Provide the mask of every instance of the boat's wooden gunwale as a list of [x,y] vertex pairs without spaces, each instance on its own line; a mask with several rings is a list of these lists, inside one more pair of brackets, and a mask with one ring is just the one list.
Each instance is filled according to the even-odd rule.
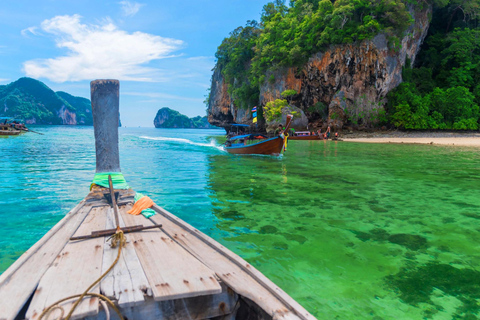
[[10,136],[17,135],[18,135],[23,132],[22,131],[16,130],[0,130],[0,135]]
[[217,276],[238,294],[247,298],[254,302],[268,314],[272,315],[273,319],[295,319],[310,320],[315,318],[299,304],[286,293],[260,272],[243,259],[214,240],[159,206],[155,205],[152,207],[158,214],[150,218],[156,222],[164,225],[163,229],[174,233],[169,235],[188,251],[209,267],[216,272]]
[[[26,314],[27,319],[35,320],[39,319],[40,314],[48,307],[61,299],[80,294],[100,277],[102,269],[104,238],[95,238],[83,241],[67,241],[67,243],[48,270],[44,274],[41,279]],[[81,236],[90,235],[92,230],[105,229],[106,221],[105,206],[92,208],[73,236]],[[89,315],[94,315],[98,314],[99,305],[97,297],[85,297],[79,304],[72,315],[72,320],[79,319]],[[60,306],[64,309],[66,314],[71,310],[76,300],[74,299],[63,302]],[[98,284],[89,291],[93,293],[100,293]]]
[[[39,240],[30,248],[5,271],[0,276],[0,319],[14,319],[35,290],[40,280],[53,262],[58,254],[65,246],[71,236],[77,229],[91,209],[91,206],[85,206],[85,201],[82,201],[74,208]],[[16,273],[21,269],[22,272]]]

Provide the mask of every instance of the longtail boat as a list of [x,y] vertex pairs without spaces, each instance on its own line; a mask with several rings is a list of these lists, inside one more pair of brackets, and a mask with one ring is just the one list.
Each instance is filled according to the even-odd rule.
[[[128,186],[120,170],[118,140],[119,82],[115,80],[96,80],[91,82],[91,96],[96,152],[96,171],[90,193],[58,223],[0,276],[0,320],[24,319],[33,320],[72,319],[105,320],[114,319],[142,320],[159,319],[239,319],[315,319],[311,314],[250,264],[214,240],[162,208],[140,196]],[[139,213],[138,203],[151,207],[134,216],[127,212]]]
[[[249,134],[249,135],[234,136],[226,140],[224,148],[228,152],[234,154],[249,154],[272,155],[279,155],[284,147],[288,137],[282,134],[272,138],[268,138],[262,135]],[[293,116],[288,114],[285,127],[283,131],[288,132]]]
[[12,124],[13,119],[12,118],[4,117],[0,117],[0,135],[10,136],[13,135],[19,135],[23,131],[15,127],[15,124]]

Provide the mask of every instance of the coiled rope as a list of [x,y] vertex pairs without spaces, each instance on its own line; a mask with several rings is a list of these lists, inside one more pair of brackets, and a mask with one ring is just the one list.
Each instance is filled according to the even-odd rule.
[[110,245],[114,249],[118,244],[118,253],[116,258],[112,265],[94,282],[81,294],[71,296],[60,300],[52,304],[43,311],[39,318],[39,320],[46,316],[46,320],[47,320],[51,312],[57,309],[61,310],[60,318],[57,318],[57,320],[62,320],[64,313],[64,308],[58,305],[63,302],[71,299],[78,298],[65,319],[66,320],[70,319],[74,311],[83,299],[84,297],[89,296],[96,297],[105,302],[112,307],[117,314],[121,320],[124,320],[123,316],[122,316],[120,311],[110,299],[104,295],[88,292],[101,281],[114,267],[119,260],[121,255],[122,248],[126,243],[126,239],[124,234],[122,230],[119,230],[106,241],[111,240]]

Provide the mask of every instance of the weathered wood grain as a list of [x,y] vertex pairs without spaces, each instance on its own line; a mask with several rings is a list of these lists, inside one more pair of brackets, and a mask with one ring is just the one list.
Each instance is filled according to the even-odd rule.
[[92,207],[84,206],[84,200],[73,209],[36,243],[29,249],[13,264],[0,276],[0,319],[5,320],[10,320],[15,318],[18,313],[34,291],[43,275],[53,262],[55,258],[64,247],[71,236],[76,230]]
[[[239,305],[238,296],[224,285],[222,285],[222,293],[219,294],[164,301],[156,301],[151,297],[146,297],[145,302],[140,306],[125,308],[121,309],[122,314],[126,319],[131,320],[165,319],[172,320],[200,320],[216,318],[220,320],[235,319],[229,316],[236,311]],[[88,317],[83,320],[106,320],[105,311],[101,307],[98,316]],[[110,320],[119,320],[118,316],[110,309]]]
[[[45,273],[40,282],[29,307],[27,311],[27,319],[38,319],[43,310],[58,300],[71,296],[82,293],[96,280],[100,277],[102,269],[102,260],[103,254],[104,238],[96,238],[87,240],[68,242],[56,259],[53,264]],[[106,222],[106,214],[107,206],[92,209],[73,236],[79,236],[91,234],[91,231],[104,230]],[[86,297],[78,306],[72,316],[72,320],[98,313],[98,298],[94,297]],[[76,300],[72,299],[60,304],[67,315]],[[98,285],[89,291],[99,294],[99,287]]]
[[[212,270],[196,259],[184,249],[167,236],[161,230],[153,229],[135,233],[129,234],[130,239],[133,240],[138,257],[141,262],[148,280],[152,288],[155,301],[178,299],[203,295],[217,294],[221,292],[220,284],[218,283]],[[122,217],[127,225],[133,225],[142,224],[146,226],[154,224],[141,215],[135,217],[122,211]]]
[[152,208],[160,215],[154,215],[151,219],[163,225],[163,230],[169,234],[173,239],[215,272],[217,276],[238,294],[247,298],[255,302],[268,314],[273,315],[273,319],[300,319],[309,320],[315,318],[299,304],[260,272],[240,257],[229,250],[225,247],[167,211],[156,205]]
[[[126,234],[127,244],[122,250],[121,258],[114,267],[114,269],[100,282],[100,289],[102,293],[108,297],[117,300],[119,307],[124,308],[139,305],[144,302],[144,293],[151,293],[151,289],[135,250],[130,234]],[[104,248],[102,273],[106,271],[110,267],[117,257],[118,248],[111,248],[109,243],[105,243]],[[107,214],[107,218],[106,229],[116,228],[113,209],[109,208]],[[121,227],[126,227],[122,217],[122,212],[126,211],[125,206],[119,209],[119,221]],[[105,241],[109,240],[105,237]]]

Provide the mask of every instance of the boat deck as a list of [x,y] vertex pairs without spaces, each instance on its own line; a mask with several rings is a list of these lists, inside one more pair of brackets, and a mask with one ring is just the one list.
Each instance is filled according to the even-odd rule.
[[[253,267],[221,245],[199,231],[158,206],[153,207],[157,214],[148,219],[142,215],[134,216],[126,213],[133,205],[134,190],[118,190],[119,223],[121,227],[138,225],[151,226],[160,223],[162,227],[125,234],[128,242],[122,250],[121,258],[110,273],[91,289],[91,293],[102,294],[113,300],[127,319],[207,319],[225,316],[221,319],[234,319],[237,310],[254,300],[262,308],[257,313],[266,315],[257,319],[315,319],[307,311]],[[43,237],[0,276],[0,319],[39,319],[43,311],[54,302],[67,297],[81,294],[107,270],[117,258],[118,248],[111,248],[107,236],[83,240],[70,240],[71,237],[87,236],[96,231],[115,228],[113,209],[102,195],[108,189],[96,188]],[[104,304],[96,295],[84,298],[74,312],[72,319],[109,319]],[[61,308],[52,311],[49,319],[65,318],[76,299],[72,299],[60,304]],[[117,319],[116,313],[110,309],[110,318]]]

